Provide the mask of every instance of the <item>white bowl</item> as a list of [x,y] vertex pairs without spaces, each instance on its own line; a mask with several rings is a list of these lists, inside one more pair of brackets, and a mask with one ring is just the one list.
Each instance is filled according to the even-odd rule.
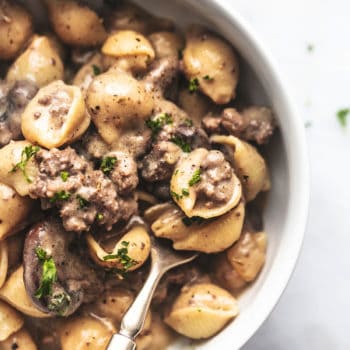
[[[240,348],[257,330],[273,309],[285,288],[294,268],[301,246],[306,223],[309,195],[309,178],[304,126],[292,105],[273,62],[256,38],[251,29],[229,3],[224,0],[174,0],[170,1],[150,0],[137,0],[135,1],[152,12],[172,19],[182,27],[195,22],[203,23],[219,33],[234,45],[242,58],[240,88],[252,103],[272,106],[279,123],[281,133],[273,138],[273,142],[269,145],[267,154],[272,177],[272,188],[264,215],[265,226],[268,236],[268,245],[267,260],[262,272],[249,289],[245,291],[239,299],[241,314],[220,333],[210,340],[188,345],[190,349],[207,350],[228,349],[232,350]],[[186,349],[189,342],[180,339],[171,349]],[[40,10],[36,0],[26,0],[38,13],[40,17]],[[101,0],[90,0],[93,4]]]
[[[243,293],[239,300],[241,314],[218,335],[208,341],[192,344],[189,348],[202,350],[217,349],[239,349],[254,334],[276,305],[291,275],[300,251],[306,224],[309,198],[309,179],[307,153],[303,123],[299,118],[286,92],[285,86],[276,70],[275,65],[251,29],[234,9],[231,2],[223,0],[177,0],[169,1],[147,0],[147,6],[143,0],[139,0],[138,3],[155,13],[171,18],[182,26],[195,22],[203,23],[222,35],[234,45],[241,56],[243,63],[241,78],[241,88],[249,98],[249,102],[272,106],[279,123],[280,133],[269,146],[268,159],[272,177],[272,188],[264,215],[265,228],[268,235],[268,245],[267,260],[262,272],[250,288]],[[179,341],[171,349],[187,348],[186,342]]]

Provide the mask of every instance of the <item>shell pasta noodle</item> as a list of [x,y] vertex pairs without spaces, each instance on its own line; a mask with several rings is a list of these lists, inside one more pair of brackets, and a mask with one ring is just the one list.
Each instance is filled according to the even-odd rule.
[[37,27],[24,2],[4,0],[0,2],[0,62],[1,68],[0,91],[0,349],[42,349],[63,350],[106,349],[111,337],[120,327],[121,319],[141,289],[149,271],[152,240],[160,240],[180,251],[196,251],[200,255],[195,261],[170,271],[163,277],[154,295],[144,328],[137,340],[137,349],[163,350],[180,336],[198,340],[215,336],[240,314],[240,294],[258,278],[265,263],[269,233],[264,231],[262,215],[266,195],[272,186],[264,148],[274,134],[276,123],[271,108],[247,103],[238,81],[245,78],[236,50],[226,39],[203,26],[193,25],[181,30],[170,19],[157,17],[128,1],[105,1],[102,8],[92,8],[85,1],[67,0],[43,0],[50,28],[44,32]]

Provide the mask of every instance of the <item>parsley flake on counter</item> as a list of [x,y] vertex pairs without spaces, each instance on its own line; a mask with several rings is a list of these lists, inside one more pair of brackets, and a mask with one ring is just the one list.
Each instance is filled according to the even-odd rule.
[[204,75],[206,76],[203,76],[203,80],[209,81],[213,81],[214,79],[214,78],[208,75]]
[[189,144],[183,140],[179,137],[178,136],[174,136],[169,140],[181,148],[183,152],[188,153],[192,152],[191,151],[191,148],[190,144]]
[[315,48],[313,44],[308,44],[307,47],[307,51],[311,53],[312,52],[313,52]]
[[66,182],[69,176],[69,173],[66,171],[61,171],[60,176],[63,182]]
[[337,112],[337,117],[339,122],[342,127],[346,127],[347,125],[347,118],[350,112],[350,109],[348,108],[344,109],[342,109]]
[[194,78],[190,79],[189,83],[188,88],[190,92],[194,92],[198,90],[199,88],[199,82],[198,78]]
[[76,197],[78,201],[80,209],[83,209],[89,206],[90,204],[88,200],[87,200],[83,197],[79,195],[76,196]]
[[310,121],[306,121],[304,124],[305,128],[308,128],[312,126],[312,122]]
[[103,157],[100,168],[105,175],[109,175],[110,173],[114,168],[117,161],[117,158],[115,157],[108,157],[108,156],[104,158]]
[[117,254],[110,254],[103,257],[104,262],[105,261],[117,259],[119,260],[123,267],[123,270],[126,271],[132,267],[133,266],[137,264],[137,261],[131,258],[128,254],[128,250],[129,242],[125,241],[122,241],[121,244],[123,247],[119,249],[118,248]]
[[52,289],[53,285],[57,280],[57,271],[55,263],[52,257],[49,257],[45,251],[40,247],[35,248],[35,252],[42,266],[42,274],[39,288],[37,290],[35,293],[35,297],[39,299],[48,296],[52,295]]
[[98,66],[94,64],[92,66],[93,72],[95,76],[100,75],[102,72],[101,68]]
[[201,181],[201,171],[200,169],[196,169],[192,177],[189,181],[189,183],[188,183],[190,187],[191,187]]
[[17,171],[19,169],[21,170],[25,178],[28,183],[31,183],[32,181],[26,172],[26,166],[28,162],[40,149],[40,147],[36,146],[29,145],[24,148],[21,154],[21,161],[16,164],[12,169],[10,172],[13,173]]
[[156,118],[147,120],[146,122],[146,126],[152,131],[152,139],[155,139],[159,132],[160,132],[164,125],[168,125],[173,123],[173,121],[171,115],[167,113],[163,113],[159,115]]
[[48,200],[52,203],[54,203],[60,200],[67,200],[69,199],[71,195],[70,193],[63,190],[62,191],[56,192],[53,197]]

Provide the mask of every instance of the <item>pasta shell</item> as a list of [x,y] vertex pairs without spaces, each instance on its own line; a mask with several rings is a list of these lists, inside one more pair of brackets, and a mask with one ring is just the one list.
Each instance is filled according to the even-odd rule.
[[2,287],[5,281],[7,276],[8,266],[8,246],[6,241],[0,241],[0,288]]
[[60,341],[62,350],[88,350],[92,349],[97,350],[105,350],[113,333],[115,332],[115,329],[110,329],[100,321],[94,318],[88,316],[75,318],[67,321],[62,328],[60,334]]
[[14,172],[14,167],[21,162],[22,158],[22,153],[27,146],[31,146],[31,143],[24,141],[11,141],[9,144],[0,149],[0,157],[1,161],[0,174],[0,182],[9,186],[13,188],[19,195],[23,196],[27,196],[29,193],[29,186],[31,185],[30,181],[31,181],[37,176],[38,170],[32,156],[25,165],[25,171],[27,175],[27,180],[23,173],[19,168]]
[[172,205],[168,205],[168,208],[163,213],[151,226],[152,230],[156,237],[171,239],[173,242],[173,248],[177,250],[193,250],[208,253],[213,253],[220,252],[226,249],[239,239],[243,225],[245,210],[244,204],[242,201],[237,207],[213,221],[206,222],[199,224],[195,223],[189,226],[184,225],[184,216],[179,209]]
[[31,100],[23,112],[21,126],[23,134],[28,141],[35,143],[47,148],[59,147],[69,142],[72,142],[81,136],[86,130],[90,123],[90,117],[85,110],[85,105],[82,93],[78,87],[74,86],[65,85],[63,81],[56,81],[40,89],[36,96]]
[[59,54],[53,46],[48,37],[42,36],[35,36],[28,48],[16,59],[9,69],[6,78],[7,81],[14,82],[20,80],[30,80],[40,87],[44,86],[55,80],[63,79],[64,75],[64,71],[63,64],[59,55]]
[[184,287],[178,297],[175,301],[169,314],[165,319],[165,323],[181,334],[193,339],[203,339],[211,337],[221,330],[224,326],[238,314],[238,305],[236,299],[227,291],[213,284],[205,283],[201,284],[196,284],[188,287]]
[[226,145],[231,154],[234,167],[242,183],[246,201],[250,201],[254,199],[260,191],[266,191],[270,189],[270,182],[268,170],[266,163],[263,157],[258,153],[257,149],[248,143],[243,141],[238,138],[233,136],[213,135],[210,139],[211,142]]
[[[185,214],[189,217],[198,216],[204,218],[213,218],[224,214],[236,206],[241,198],[241,183],[234,173],[233,169],[231,169],[231,177],[229,186],[224,187],[231,192],[230,197],[228,201],[221,202],[213,207],[207,207],[205,201],[199,199],[196,189],[196,185],[192,185],[192,181],[195,175],[200,169],[202,163],[209,153],[208,149],[201,148],[197,148],[188,155],[181,158],[178,163],[171,179],[170,188],[173,198]],[[187,191],[186,195],[183,194],[185,189]],[[217,190],[219,190],[219,186],[217,186]]]
[[93,258],[96,263],[102,266],[112,268],[117,268],[121,270],[125,270],[125,264],[119,257],[106,259],[106,257],[115,255],[120,256],[118,252],[122,249],[128,251],[125,253],[133,262],[129,264],[127,270],[129,271],[133,271],[141,267],[148,259],[150,252],[151,244],[149,235],[143,226],[135,226],[129,231],[121,237],[121,238],[116,244],[112,252],[109,253],[105,251],[93,237],[90,233],[86,237],[87,242],[91,257]]
[[4,184],[0,183],[0,241],[4,239],[11,234],[15,233],[21,225],[28,215],[33,205],[33,201],[28,198],[19,196],[12,188]]
[[0,349],[3,350],[23,349],[28,350],[37,350],[37,347],[28,331],[24,328],[21,328],[20,330],[13,334],[0,344]]
[[23,318],[20,316],[18,312],[14,310],[11,306],[2,301],[0,301],[0,341],[4,341],[5,340],[14,333],[18,331],[23,325]]
[[44,318],[51,317],[51,314],[46,314],[37,309],[28,296],[24,285],[23,278],[23,266],[21,266],[12,273],[3,286],[0,290],[0,298],[8,303],[21,312],[29,316],[40,318]]

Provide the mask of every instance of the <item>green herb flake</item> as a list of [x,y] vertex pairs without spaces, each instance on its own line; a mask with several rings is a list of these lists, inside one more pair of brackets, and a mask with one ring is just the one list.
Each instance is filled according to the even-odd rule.
[[189,196],[189,190],[185,188],[183,188],[182,191],[182,195],[185,196]]
[[69,174],[67,171],[61,171],[60,176],[63,182],[66,182],[68,180]]
[[78,201],[80,209],[83,209],[89,206],[90,205],[89,201],[80,195],[77,195],[76,197]]
[[36,146],[29,145],[24,148],[21,154],[21,161],[16,164],[9,173],[13,173],[15,172],[19,169],[21,170],[25,178],[28,183],[32,183],[32,180],[31,180],[26,172],[26,166],[28,162],[40,149],[40,147]]
[[347,125],[347,118],[350,112],[350,109],[348,108],[344,109],[342,109],[337,112],[337,117],[339,122],[342,127],[346,127]]
[[310,121],[306,121],[304,124],[305,128],[310,128],[312,126],[312,122]]
[[193,121],[191,119],[187,118],[186,118],[184,122],[185,125],[191,127],[193,126]]
[[149,119],[145,122],[147,127],[152,130],[152,139],[154,140],[163,127],[166,125],[172,124],[173,122],[171,115],[167,113],[161,113],[163,114],[159,114],[156,118],[152,119]]
[[181,148],[183,152],[188,153],[192,152],[191,151],[191,146],[181,138],[179,136],[175,136],[170,139],[171,143],[172,142]]
[[192,217],[186,217],[182,218],[182,222],[187,226],[191,226],[193,224],[201,224],[206,220],[203,218],[198,216],[194,216]]
[[111,260],[118,259],[121,264],[123,267],[123,272],[125,272],[138,263],[137,261],[131,258],[128,254],[128,250],[129,242],[125,241],[122,241],[121,245],[123,246],[122,248],[118,249],[117,254],[110,254],[103,257],[103,260],[106,261]]
[[308,44],[307,47],[307,51],[311,53],[312,52],[313,52],[315,48],[313,44]]
[[52,295],[52,289],[53,285],[57,280],[57,271],[55,263],[52,257],[49,257],[45,251],[41,248],[37,246],[35,252],[42,266],[42,274],[39,288],[37,290],[35,293],[35,297],[39,299],[48,296]]
[[191,187],[201,181],[201,171],[200,169],[196,169],[192,177],[189,181],[189,183],[188,183],[190,187]]
[[173,191],[170,191],[171,196],[175,199],[178,200],[180,200],[182,197],[183,196]]
[[92,66],[93,72],[95,76],[100,75],[102,72],[101,68],[98,66],[94,64]]
[[191,79],[190,79],[188,87],[189,91],[192,93],[198,90],[199,88],[199,82],[198,78],[193,78]]
[[48,305],[48,309],[53,312],[57,313],[62,316],[63,316],[69,305],[71,301],[71,300],[70,296],[66,293],[60,293],[52,296]]
[[117,158],[115,157],[108,157],[108,156],[104,158],[103,157],[100,168],[105,175],[109,175],[110,173],[114,168],[117,161]]
[[99,221],[103,220],[104,216],[102,213],[98,213],[96,217],[98,221]]
[[203,76],[203,80],[209,81],[213,81],[214,79],[214,78],[208,75],[204,75],[206,76]]
[[69,199],[71,195],[70,193],[63,190],[62,191],[56,192],[53,197],[48,200],[52,203],[57,203],[55,202],[63,200],[67,200]]

